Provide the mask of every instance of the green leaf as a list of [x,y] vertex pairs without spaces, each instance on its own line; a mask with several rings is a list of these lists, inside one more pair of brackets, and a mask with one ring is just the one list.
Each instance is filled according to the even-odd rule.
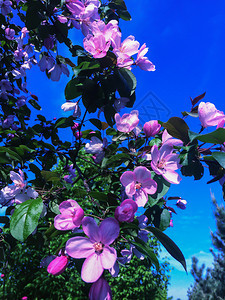
[[139,252],[140,251],[143,254],[148,257],[151,262],[155,265],[157,272],[159,269],[159,262],[157,257],[153,250],[145,243],[140,239],[139,238],[135,238],[135,242],[133,241],[131,241],[131,244],[135,246]]
[[155,236],[162,244],[170,254],[173,257],[179,262],[181,263],[187,273],[187,271],[186,262],[183,254],[177,245],[165,234],[159,229],[149,226],[150,227],[146,227],[145,229],[153,233]]
[[100,130],[102,129],[102,123],[99,119],[95,119],[93,118],[94,119],[89,119],[90,122]]
[[40,10],[42,7],[42,3],[38,1],[31,1],[27,4],[29,4],[26,14],[26,26],[28,29],[29,30],[36,29],[40,24],[42,20],[42,16],[41,15]]
[[160,230],[164,231],[165,230],[169,227],[170,223],[170,218],[171,220],[170,214],[168,210],[169,209],[163,209],[163,210],[160,217]]
[[119,153],[121,154],[117,154],[107,159],[108,158],[104,158],[102,162],[102,166],[101,166],[102,168],[111,167],[117,167],[121,165],[121,164],[127,162],[125,161],[130,161],[131,159],[129,155],[124,153]]
[[156,193],[150,196],[151,199],[158,200],[162,198],[168,191],[170,187],[171,184],[167,181],[161,176],[156,174],[153,172],[150,173],[155,174],[151,178],[157,182],[157,189]]
[[118,73],[120,81],[120,85],[118,85],[118,90],[121,96],[129,97],[133,95],[135,91],[137,85],[137,81],[135,75],[129,70],[125,68],[122,68],[118,70]]
[[41,198],[36,198],[38,199],[31,199],[24,202],[16,206],[15,210],[11,218],[10,225],[10,231],[13,237],[18,240],[22,242],[34,231],[38,224],[38,221],[41,214],[43,210],[43,202]]
[[101,192],[97,192],[93,191],[88,194],[95,199],[97,199],[97,200],[106,202],[108,201],[108,197],[105,193]]
[[167,129],[168,133],[174,137],[181,140],[186,144],[189,142],[189,137],[188,132],[189,128],[185,121],[182,119],[178,117],[172,117],[165,123],[163,123],[163,127]]
[[36,100],[32,99],[31,98],[28,102],[36,109],[38,110],[42,110],[41,106],[38,104]]
[[60,175],[57,173],[53,171],[47,171],[43,170],[42,172],[41,170],[41,175],[43,176],[46,181],[51,181],[53,182],[60,181]]
[[212,156],[225,170],[225,153],[223,152],[213,152],[212,155]]
[[71,80],[67,83],[65,90],[65,97],[67,100],[71,100],[76,98],[82,95],[82,83],[79,82],[78,78],[75,78]]
[[223,128],[219,128],[214,131],[210,133],[206,134],[198,134],[191,131],[189,131],[189,136],[191,141],[195,139],[196,139],[202,142],[216,144],[223,144],[225,141],[225,129]]

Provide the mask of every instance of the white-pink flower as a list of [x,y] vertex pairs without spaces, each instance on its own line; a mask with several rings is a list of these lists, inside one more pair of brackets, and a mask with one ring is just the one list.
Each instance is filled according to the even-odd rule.
[[85,37],[83,41],[83,42],[85,50],[91,54],[95,58],[100,58],[105,57],[109,49],[110,45],[110,41],[106,39],[104,35],[101,35],[93,36],[90,34]]
[[54,220],[54,225],[56,229],[61,230],[71,230],[76,228],[80,226],[83,218],[84,216],[84,212],[83,210],[75,200],[69,199],[70,200],[63,201],[59,206],[59,208],[60,214],[55,217]]
[[109,269],[113,267],[116,261],[117,257],[117,253],[115,249],[110,246],[118,236],[120,228],[118,223],[116,219],[112,218],[108,218],[102,221],[100,225],[98,226],[93,218],[89,217],[85,217],[82,222],[83,230],[84,232],[89,238],[78,236],[72,238],[67,241],[66,246],[66,251],[68,255],[74,258],[86,258],[83,264],[81,272],[81,278],[86,282],[96,282],[101,276],[104,270],[105,269]]
[[130,114],[128,113],[124,114],[121,118],[118,112],[115,114],[115,118],[117,130],[125,133],[129,133],[130,132],[138,125],[139,121],[138,114],[140,113],[136,110],[132,110]]
[[143,44],[139,50],[137,56],[136,62],[135,62],[137,66],[139,66],[142,70],[149,71],[155,71],[155,66],[148,58],[144,56],[148,51],[148,47],[147,49],[146,44]]
[[135,168],[133,172],[132,171],[128,171],[124,172],[120,178],[121,183],[125,186],[125,191],[128,196],[132,198],[134,195],[134,199],[139,207],[144,207],[148,200],[148,194],[155,194],[157,190],[157,183],[152,179],[151,178],[151,173],[146,167],[140,166]]
[[223,112],[216,109],[215,105],[209,102],[200,102],[199,106],[198,107],[198,111],[199,119],[201,123],[202,127],[206,128],[207,127],[212,126],[216,126],[223,120],[225,120],[225,116]]
[[152,148],[151,153],[152,157],[151,166],[153,170],[156,174],[161,175],[169,182],[174,184],[178,184],[181,180],[181,178],[177,172],[174,171],[178,169],[182,166],[179,163],[179,158],[177,154],[173,152],[173,147],[168,145],[163,145],[159,150],[156,144]]

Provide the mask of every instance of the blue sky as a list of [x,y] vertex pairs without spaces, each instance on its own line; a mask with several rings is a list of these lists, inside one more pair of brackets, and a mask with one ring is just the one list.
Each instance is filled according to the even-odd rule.
[[[149,48],[148,58],[156,65],[156,72],[145,72],[139,69],[133,70],[138,79],[136,108],[140,110],[140,117],[145,121],[158,117],[162,122],[173,116],[181,116],[181,111],[190,109],[190,96],[194,97],[206,91],[205,101],[213,102],[219,110],[225,111],[224,103],[225,95],[224,83],[225,79],[225,62],[224,58],[225,48],[225,4],[224,0],[211,1],[207,0],[191,0],[187,1],[169,0],[138,0],[127,0],[126,4],[132,17],[132,22],[121,22],[121,26],[124,40],[128,35],[134,35],[141,44],[146,43]],[[218,202],[222,203],[222,195],[221,188],[218,183],[207,185],[206,183],[209,177],[206,169],[204,179],[200,181],[195,181],[191,178],[184,178],[180,184],[171,188],[168,196],[180,196],[188,201],[186,211],[178,211],[178,215],[174,217],[174,227],[169,229],[165,232],[176,242],[183,252],[187,260],[188,268],[188,275],[184,272],[174,259],[169,260],[173,269],[171,273],[171,283],[169,294],[177,298],[186,299],[186,291],[192,281],[192,277],[190,273],[191,257],[195,255],[209,266],[213,260],[209,250],[211,246],[210,230],[215,230],[215,226],[210,195],[210,187]],[[64,87],[68,80],[65,75],[60,82],[54,83],[49,80],[35,67],[28,76],[28,87],[31,92],[38,95],[43,114],[51,118],[63,115],[60,108],[64,100]],[[197,131],[201,128],[197,119],[188,118],[187,121],[191,129]],[[74,43],[82,43],[82,34],[74,29],[72,36]],[[146,108],[149,119],[145,116]],[[167,252],[163,251],[163,256]]]

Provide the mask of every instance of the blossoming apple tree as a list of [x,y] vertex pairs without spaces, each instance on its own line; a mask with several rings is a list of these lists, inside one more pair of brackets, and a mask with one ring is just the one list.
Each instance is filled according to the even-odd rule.
[[[135,92],[137,81],[132,71],[135,66],[145,71],[155,71],[155,66],[146,55],[148,51],[146,44],[141,45],[132,35],[124,38],[119,26],[119,19],[130,20],[130,15],[123,0],[68,0],[64,1],[54,0],[1,0],[0,57],[0,80],[1,120],[0,173],[1,187],[0,202],[2,207],[6,207],[6,215],[0,219],[4,226],[1,238],[2,271],[6,274],[9,266],[7,258],[10,254],[11,245],[9,241],[17,240],[22,242],[33,235],[39,234],[47,244],[52,238],[58,235],[66,236],[50,256],[42,259],[41,266],[46,266],[49,273],[56,276],[68,269],[70,260],[82,261],[81,276],[84,282],[92,284],[89,294],[89,299],[112,299],[111,290],[104,276],[107,272],[116,277],[121,266],[128,264],[132,255],[146,259],[149,265],[154,265],[157,271],[159,264],[158,259],[148,241],[150,235],[154,235],[174,258],[181,263],[186,271],[185,259],[180,249],[163,231],[172,225],[172,214],[176,212],[172,205],[184,210],[187,202],[179,196],[170,194],[170,184],[182,184],[181,176],[193,176],[195,180],[201,179],[204,173],[204,166],[208,167],[213,182],[219,180],[224,191],[225,159],[224,147],[225,137],[225,115],[212,104],[203,102],[205,93],[191,100],[191,110],[183,113],[183,117],[172,117],[166,123],[159,120],[150,120],[141,126],[138,111],[133,110],[129,113],[121,113],[124,108],[132,108],[136,99]],[[30,93],[26,78],[35,64],[47,75],[46,80],[59,81],[62,76],[67,76],[69,80],[65,88],[65,99],[62,103],[62,110],[71,112],[71,116],[47,121],[46,116],[38,114],[34,125],[29,121],[33,109],[41,110],[37,96]],[[68,34],[72,31],[80,30],[84,36],[83,45],[74,45]],[[200,131],[196,133],[190,130],[186,121],[186,117],[199,117]],[[71,139],[64,141],[59,135],[61,128],[71,129]],[[71,56],[66,58],[58,49],[59,43],[70,50]],[[216,126],[209,134],[202,133],[204,128]],[[63,175],[56,170],[59,163],[63,165]],[[90,129],[83,130],[88,120],[92,124]],[[81,167],[82,161],[87,166],[84,171]]]

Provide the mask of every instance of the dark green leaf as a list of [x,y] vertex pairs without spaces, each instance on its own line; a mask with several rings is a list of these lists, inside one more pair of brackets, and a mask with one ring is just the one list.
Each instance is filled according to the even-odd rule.
[[65,97],[67,100],[71,100],[76,98],[82,95],[82,85],[77,78],[75,78],[71,80],[67,83],[65,90]]
[[169,134],[176,138],[182,140],[186,145],[189,141],[189,139],[188,132],[189,128],[185,121],[182,119],[178,117],[172,117],[165,123],[163,123],[164,128],[166,128]]
[[159,229],[149,226],[150,227],[146,227],[145,229],[153,233],[155,236],[162,244],[171,255],[173,257],[179,262],[181,263],[187,273],[186,262],[182,252],[181,251],[177,245],[165,234]]
[[139,251],[143,254],[148,257],[151,262],[155,265],[157,272],[159,269],[159,262],[157,258],[155,253],[154,253],[153,249],[152,249],[145,243],[140,239],[139,238],[135,238],[135,242],[133,241],[131,241],[131,245],[132,243],[137,249]]
[[40,110],[42,109],[40,105],[38,104],[36,100],[32,99],[31,99],[28,101],[35,109]]
[[18,240],[23,242],[35,229],[37,227],[39,218],[43,210],[43,202],[41,198],[36,198],[38,199],[31,199],[24,202],[16,206],[15,210],[11,218],[10,225],[10,231],[13,237],[17,239]]
[[223,144],[225,141],[225,129],[223,128],[219,128],[214,131],[210,133],[206,134],[199,134],[189,131],[189,135],[191,142],[194,139],[196,139],[202,142],[216,144]]
[[225,153],[223,152],[213,152],[212,155],[212,156],[225,170]]
[[168,210],[169,209],[163,209],[163,210],[160,217],[160,230],[164,231],[165,230],[169,227],[170,223],[170,218],[171,220],[170,214]]

